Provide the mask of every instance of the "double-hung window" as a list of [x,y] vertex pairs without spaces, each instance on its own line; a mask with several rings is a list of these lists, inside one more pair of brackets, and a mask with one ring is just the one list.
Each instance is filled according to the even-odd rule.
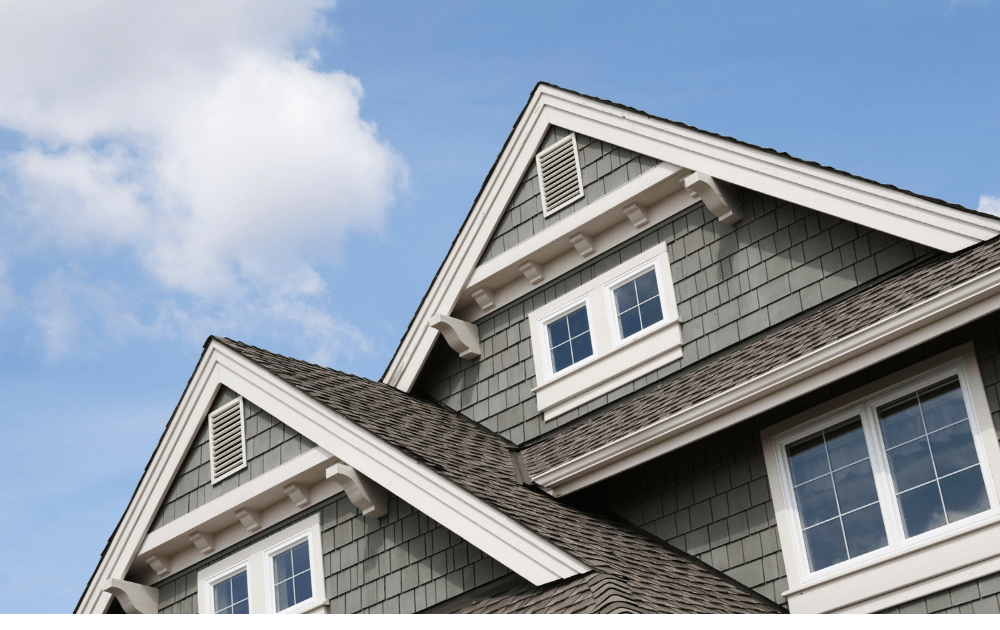
[[558,372],[593,355],[593,349],[590,334],[590,329],[586,304],[563,316],[559,317],[546,325],[551,351],[553,372]]

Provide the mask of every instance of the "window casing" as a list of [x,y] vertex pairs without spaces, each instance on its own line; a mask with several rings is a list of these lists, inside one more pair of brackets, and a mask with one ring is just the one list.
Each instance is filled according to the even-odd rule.
[[326,602],[324,585],[319,514],[315,514],[198,572],[200,612],[207,614],[223,614],[237,602],[221,600],[225,595],[227,582],[240,575],[245,575],[247,584],[246,611],[253,614],[266,613],[288,614],[318,612]]
[[[971,344],[902,371],[761,432],[770,484],[789,581],[788,597],[794,613],[798,596],[804,611],[840,610],[846,605],[878,607],[856,601],[885,593],[904,598],[904,592],[935,592],[968,580],[947,575],[949,562],[968,571],[971,564],[1000,554],[1000,507],[996,492],[1000,450]],[[930,431],[901,439],[892,437],[900,425],[896,412],[910,400],[925,398],[930,408],[919,419]],[[914,451],[922,438],[928,446],[921,462],[932,469],[933,478],[914,478],[913,456],[902,467],[892,451],[909,444]],[[907,508],[907,494],[919,489],[934,490],[941,508],[935,511],[912,500]],[[963,489],[978,488],[972,508],[962,511],[953,488],[959,480]],[[965,410],[965,418],[942,413],[942,406]],[[941,385],[952,388],[945,397],[932,395]],[[825,490],[806,492],[810,483]],[[817,453],[828,459],[818,464]],[[823,495],[834,498],[824,505]],[[938,513],[937,521],[926,516]],[[984,563],[984,571],[995,572]],[[993,541],[983,548],[982,540]]]

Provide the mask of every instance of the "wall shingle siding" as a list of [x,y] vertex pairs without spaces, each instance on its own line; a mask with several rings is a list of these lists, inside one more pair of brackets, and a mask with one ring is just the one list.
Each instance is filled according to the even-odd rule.
[[[547,217],[543,216],[536,164],[533,160],[517,188],[489,242],[479,264],[486,262],[581,209],[659,164],[657,160],[577,133],[577,147],[585,195],[572,204]],[[570,134],[568,130],[550,126],[538,150],[543,150]]]
[[961,614],[1000,614],[1000,572],[994,574],[894,607],[880,612],[884,614],[917,614],[938,613]]
[[[168,492],[151,528],[155,530],[170,522],[312,449],[315,444],[244,398],[245,429],[247,454],[247,468],[213,485],[211,481],[211,471],[208,428],[208,421],[203,421],[195,440]],[[239,397],[237,393],[223,386],[212,405],[210,412]]]
[[[462,360],[439,338],[414,388],[464,414],[515,443],[524,442],[610,404],[802,312],[928,253],[923,246],[751,191],[738,189],[744,218],[733,227],[721,223],[698,202],[669,221],[653,226],[619,246],[478,321],[483,356],[474,360]],[[527,314],[662,242],[666,242],[682,326],[683,358],[551,421],[542,422],[532,390],[536,385]]]

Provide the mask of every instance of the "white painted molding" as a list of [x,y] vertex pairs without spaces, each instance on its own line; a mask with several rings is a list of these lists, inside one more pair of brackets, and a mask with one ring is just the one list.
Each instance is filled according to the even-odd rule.
[[301,483],[292,483],[285,485],[282,489],[296,507],[301,508],[308,506],[310,504],[309,491],[309,486]]
[[840,340],[674,414],[663,418],[646,427],[533,477],[533,481],[554,496],[559,497],[588,486],[747,419],[974,320],[1000,308],[1000,270],[993,270],[854,333]]
[[633,203],[623,208],[622,212],[628,219],[632,223],[634,227],[638,229],[643,227],[649,223],[649,221],[644,208],[637,204]]
[[495,307],[495,301],[493,292],[483,288],[479,288],[472,292],[471,296],[483,311],[488,311]]
[[234,513],[234,516],[240,521],[241,525],[245,528],[248,533],[253,533],[260,530],[261,526],[261,521],[260,512],[256,510],[250,510],[245,508],[241,508]]
[[482,353],[479,340],[479,333],[477,325],[443,314],[439,314],[432,317],[429,322],[429,326],[441,332],[449,346],[464,359],[479,358]]
[[214,537],[210,534],[196,531],[189,535],[189,539],[198,550],[198,551],[204,555],[209,555],[215,550],[214,543]]
[[170,558],[162,555],[151,555],[146,559],[146,563],[153,569],[157,576],[162,577],[166,575],[170,572]]
[[592,255],[595,251],[593,244],[590,238],[582,233],[577,233],[569,238],[570,242],[582,257],[586,257]]
[[158,614],[158,602],[159,596],[157,588],[152,587],[116,578],[110,578],[103,583],[102,591],[110,594],[117,598],[123,609],[128,614]]
[[363,515],[376,519],[387,514],[387,497],[384,489],[373,482],[355,469],[343,463],[339,463],[327,469],[326,473],[327,479],[332,479],[342,486],[354,506],[362,510]]
[[684,179],[684,185],[691,193],[692,197],[700,198],[708,209],[723,223],[731,225],[743,218],[735,188],[727,182],[722,181],[700,172],[695,172]]
[[541,266],[531,261],[526,261],[518,266],[518,270],[523,274],[530,284],[535,285],[543,281],[544,279]]

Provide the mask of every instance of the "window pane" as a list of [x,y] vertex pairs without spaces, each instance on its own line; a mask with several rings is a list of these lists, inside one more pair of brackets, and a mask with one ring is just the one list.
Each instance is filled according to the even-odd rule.
[[825,433],[829,453],[830,465],[835,470],[869,457],[860,418]]
[[886,448],[891,448],[924,434],[924,430],[916,394],[882,407],[878,411]]
[[573,362],[576,363],[592,355],[593,353],[591,342],[590,333],[588,332],[580,336],[573,339],[571,343],[572,347]]
[[621,336],[624,339],[640,331],[642,327],[638,308],[634,308],[618,316],[621,329]]
[[658,299],[652,299],[642,304],[639,309],[641,314],[642,326],[646,328],[662,320],[663,316],[660,300]]
[[928,431],[933,431],[937,429],[967,418],[967,413],[959,382],[957,377],[945,383],[919,392],[926,425]]
[[553,347],[557,346],[569,340],[569,331],[566,318],[562,318],[547,325],[550,338],[550,345]]
[[249,614],[249,603],[247,599],[242,602],[235,604],[231,610],[232,614]]
[[810,568],[814,572],[848,559],[844,538],[839,518],[822,524],[804,531],[804,536]]
[[582,307],[567,316],[568,321],[570,336],[575,337],[588,331],[589,327],[586,307]]
[[287,550],[273,557],[275,582],[280,582],[289,578],[294,574],[291,562],[291,550]]
[[232,598],[233,602],[240,602],[248,598],[247,575],[245,571],[231,578],[232,588]]
[[903,519],[904,528],[906,537],[912,537],[938,527],[945,525],[946,521],[938,489],[937,483],[930,483],[913,490],[899,494],[898,500]]
[[949,522],[954,522],[989,509],[989,503],[980,467],[978,465],[940,480],[941,491],[943,495]]
[[552,349],[553,361],[553,368],[555,372],[557,372],[573,364],[573,360],[569,343],[565,343],[562,345]]
[[841,512],[848,512],[877,501],[878,496],[870,463],[867,459],[835,472],[833,476]]
[[943,476],[979,463],[970,426],[968,421],[963,421],[942,430],[932,433],[928,436],[938,476]]
[[635,284],[639,302],[641,303],[651,299],[653,297],[658,296],[658,291],[654,269],[635,279]]
[[630,282],[614,290],[614,294],[617,306],[617,312],[621,313],[636,306],[638,303],[636,296],[635,282]]
[[842,519],[849,552],[852,558],[886,546],[888,543],[881,512],[878,503],[844,515]]
[[295,603],[297,603],[305,601],[312,597],[311,571],[307,570],[305,572],[301,573],[294,578]]
[[795,491],[798,508],[803,527],[808,527],[839,515],[831,476],[827,475],[797,487]]
[[230,580],[226,580],[213,586],[214,587],[215,611],[219,612],[227,608],[232,605],[231,586]]
[[293,605],[295,601],[294,594],[293,580],[289,579],[275,586],[275,596],[276,610],[279,612]]
[[822,434],[821,434],[787,448],[791,477],[795,486],[826,473],[830,472]]
[[887,453],[897,493],[901,492],[935,479],[930,453],[926,439],[918,439],[888,451]]
[[309,563],[308,541],[305,541],[295,546],[291,551],[292,553],[292,561],[294,573],[298,574],[310,568]]

